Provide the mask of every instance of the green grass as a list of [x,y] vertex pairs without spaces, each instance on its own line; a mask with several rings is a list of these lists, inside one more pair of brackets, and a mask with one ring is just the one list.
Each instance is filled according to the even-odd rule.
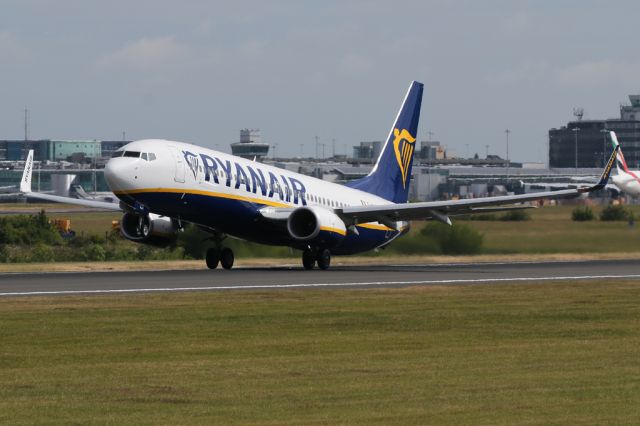
[[[484,234],[484,253],[592,253],[625,252],[633,251],[640,246],[640,227],[636,226],[631,229],[626,221],[616,222],[605,222],[597,220],[585,222],[578,222],[571,220],[571,212],[574,206],[558,206],[554,207],[545,207],[531,211],[532,220],[525,222],[480,222],[470,221],[469,224]],[[640,210],[635,205],[630,208],[637,214]],[[594,208],[594,212],[598,218],[601,208]]]
[[121,219],[122,215],[121,213],[107,212],[81,212],[76,213],[47,213],[47,216],[52,219],[71,219],[71,227],[78,235],[83,234],[89,235],[93,234],[104,235],[105,232],[110,232],[112,229],[112,221]]
[[640,416],[640,282],[589,282],[357,290],[156,294],[121,296],[0,299],[0,424],[100,423],[105,424],[303,424],[334,423],[377,424],[581,424],[635,424]]
[[[626,221],[614,222],[605,222],[598,220],[583,222],[576,222],[571,219],[571,212],[575,206],[555,206],[529,210],[531,220],[522,222],[494,221],[462,221],[453,217],[454,221],[464,222],[484,235],[482,253],[486,254],[539,253],[543,254],[554,253],[617,253],[637,251],[640,246],[640,223],[631,228]],[[406,244],[419,246],[423,242],[412,237],[417,235],[425,222],[414,222],[409,236],[405,237],[406,241],[400,240],[394,245]],[[638,217],[640,213],[640,206],[626,206]],[[594,206],[593,210],[597,217],[602,209]],[[391,253],[396,248],[392,246]]]

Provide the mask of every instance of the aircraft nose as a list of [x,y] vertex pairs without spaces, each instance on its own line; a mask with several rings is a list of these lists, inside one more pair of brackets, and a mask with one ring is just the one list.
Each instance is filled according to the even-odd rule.
[[132,167],[130,163],[127,159],[121,157],[119,158],[113,158],[108,161],[105,166],[104,173],[105,179],[112,192],[120,191],[126,189],[127,176],[131,173],[128,173]]

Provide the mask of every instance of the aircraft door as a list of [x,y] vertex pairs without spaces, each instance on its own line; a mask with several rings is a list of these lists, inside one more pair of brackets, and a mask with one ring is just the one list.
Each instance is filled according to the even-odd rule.
[[171,146],[170,149],[173,155],[174,159],[175,170],[174,179],[176,182],[183,183],[185,182],[185,161],[179,150],[175,147]]

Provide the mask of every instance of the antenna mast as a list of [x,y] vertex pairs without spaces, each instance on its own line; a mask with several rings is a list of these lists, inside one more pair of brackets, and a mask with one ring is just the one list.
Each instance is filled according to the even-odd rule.
[[28,115],[29,111],[25,105],[24,114],[24,138],[25,142],[28,141]]

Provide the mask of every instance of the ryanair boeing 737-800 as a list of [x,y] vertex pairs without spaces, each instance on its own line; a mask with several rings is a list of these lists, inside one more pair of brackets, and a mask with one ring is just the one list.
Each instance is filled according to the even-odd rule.
[[164,140],[141,140],[130,143],[116,151],[105,167],[105,178],[111,190],[120,200],[119,204],[69,198],[31,192],[33,152],[29,152],[20,189],[27,197],[122,211],[121,230],[124,237],[140,243],[161,244],[173,241],[185,223],[192,223],[211,235],[216,245],[206,252],[207,267],[214,269],[220,264],[227,270],[233,266],[234,254],[222,244],[227,235],[263,244],[288,246],[302,251],[302,263],[305,269],[329,268],[332,255],[350,255],[386,246],[409,230],[409,220],[437,220],[451,225],[450,216],[490,211],[523,208],[513,204],[549,198],[566,198],[597,190],[605,185],[615,158],[615,149],[598,183],[590,187],[520,195],[446,201],[407,203],[424,84],[412,82],[374,167],[366,177],[348,183],[344,186],[186,143]]

